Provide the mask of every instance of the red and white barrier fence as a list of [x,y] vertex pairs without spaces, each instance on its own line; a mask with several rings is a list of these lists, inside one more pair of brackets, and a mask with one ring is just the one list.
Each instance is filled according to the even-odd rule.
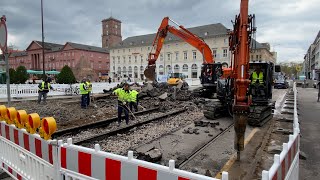
[[[13,125],[9,125],[3,121],[0,125],[0,169],[2,169],[11,176],[16,179],[50,180],[63,179],[78,179],[135,180],[190,180],[194,179],[201,180],[215,180],[217,179],[205,176],[177,169],[175,169],[175,164],[174,160],[169,160],[169,167],[156,164],[140,160],[134,159],[132,150],[128,152],[128,157],[108,153],[100,150],[100,146],[96,144],[94,149],[78,146],[72,144],[72,139],[68,139],[67,143],[63,143],[62,141],[48,140],[41,139],[40,135],[27,133],[25,129],[18,129]],[[228,180],[228,173],[223,171],[222,180]]]
[[294,134],[289,136],[289,142],[283,144],[283,149],[281,153],[279,154],[274,155],[274,162],[270,169],[268,171],[263,169],[262,174],[262,180],[298,180],[299,178],[299,158],[300,136],[300,132],[298,119],[297,106],[297,94],[296,83],[293,84],[294,100],[294,125],[293,123]]

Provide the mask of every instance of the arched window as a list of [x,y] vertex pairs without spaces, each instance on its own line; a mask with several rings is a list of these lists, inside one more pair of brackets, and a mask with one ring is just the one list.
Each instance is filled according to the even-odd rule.
[[182,71],[187,72],[188,70],[188,66],[189,65],[185,64],[184,63]]
[[130,73],[132,73],[132,68],[133,67],[129,66],[128,71]]
[[166,66],[166,71],[168,72],[172,70],[171,66],[169,65]]
[[144,71],[144,67],[142,66],[140,66],[140,71],[142,75]]
[[174,72],[179,72],[180,71],[180,67],[177,63],[174,67]]
[[134,66],[134,72],[138,72],[138,67],[136,66]]
[[127,72],[126,67],[123,67],[123,73],[126,73]]
[[118,74],[121,73],[121,67],[118,67],[118,73],[117,71]]
[[198,68],[196,64],[192,64],[191,68],[193,72],[194,71],[197,71]]

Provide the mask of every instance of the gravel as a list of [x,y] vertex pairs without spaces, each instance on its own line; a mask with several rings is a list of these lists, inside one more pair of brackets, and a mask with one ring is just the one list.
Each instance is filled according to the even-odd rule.
[[99,142],[95,142],[88,147],[94,148],[93,147],[95,143],[99,143],[103,151],[111,152],[112,153],[125,155],[129,149],[133,149],[143,144],[147,143],[164,135],[170,133],[187,125],[191,123],[195,120],[204,116],[201,110],[198,109],[191,112],[187,111],[178,115],[172,116],[161,121],[146,124],[141,126],[134,131],[130,131],[129,133],[125,134],[118,134],[117,136],[113,136],[109,138]]

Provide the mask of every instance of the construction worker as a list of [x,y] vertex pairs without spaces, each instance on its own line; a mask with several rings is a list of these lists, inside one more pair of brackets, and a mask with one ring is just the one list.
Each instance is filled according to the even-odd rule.
[[50,85],[49,80],[47,77],[46,79],[41,82],[38,86],[39,90],[38,91],[38,104],[42,103],[41,102],[42,97],[43,97],[43,101],[45,105],[46,103],[47,94],[51,88],[52,91],[53,89],[54,88]]
[[90,104],[90,97],[92,89],[92,82],[91,84],[90,79],[87,79],[86,84],[88,88],[87,91],[88,91],[87,98],[87,106],[91,105]]
[[129,112],[128,107],[129,103],[131,100],[131,96],[129,86],[129,84],[125,83],[123,87],[124,88],[117,88],[117,89],[113,91],[113,95],[114,94],[118,96],[118,125],[119,127],[121,123],[121,119],[122,113],[124,110],[126,123],[128,126],[129,120]]
[[84,78],[81,82],[79,89],[80,87],[81,101],[81,108],[86,109],[88,105],[87,101],[88,93],[88,87],[85,79]]
[[[258,90],[259,91],[261,96],[264,96],[265,95],[264,91],[264,87],[265,77],[262,71],[260,66],[258,65],[257,65],[254,70],[250,77],[251,83],[251,89],[252,95],[256,95],[256,92],[254,91]],[[253,87],[255,88],[252,88]]]
[[134,111],[137,112],[138,110],[138,93],[139,95],[138,91],[134,90],[131,90],[130,93],[131,97],[130,106],[130,111],[133,112],[133,107],[134,109]]

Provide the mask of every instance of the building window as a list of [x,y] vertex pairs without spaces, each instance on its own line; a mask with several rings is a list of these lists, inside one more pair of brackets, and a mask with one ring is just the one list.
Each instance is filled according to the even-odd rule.
[[217,56],[217,50],[216,49],[212,49],[212,54],[213,58],[216,58]]
[[189,65],[185,64],[184,63],[182,71],[187,72],[188,70],[188,66]]
[[194,51],[192,52],[193,56],[194,61],[196,58],[196,51]]
[[116,30],[118,27],[118,25],[115,25]]
[[187,51],[184,51],[184,60],[187,60],[188,54],[187,56]]
[[167,53],[167,60],[170,61],[171,59],[171,53]]
[[115,71],[115,66],[113,66],[113,70]]
[[120,64],[120,56],[118,56],[118,64]]
[[135,63],[137,63],[137,56],[134,56],[135,59]]
[[251,60],[253,60],[253,55],[251,55]]
[[125,56],[123,56],[123,62],[125,65],[126,61]]
[[115,61],[115,57],[113,55],[112,60],[113,58],[113,63]]
[[227,49],[223,49],[223,57],[228,57],[228,53],[227,55],[228,50]]
[[228,41],[228,39],[226,37],[224,40],[225,45]]
[[141,64],[143,61],[143,56],[141,54],[140,59],[141,57]]
[[[129,63],[131,63],[131,56],[129,56],[128,59],[129,59]],[[129,50],[130,52],[130,49]]]
[[160,54],[160,61],[163,61],[163,54]]
[[259,55],[259,60],[262,60],[262,55]]
[[179,52],[175,52],[175,60],[178,61],[179,56]]
[[179,72],[180,70],[180,68],[178,64],[177,63],[174,67],[174,72]]
[[73,59],[72,62],[72,67],[75,67],[75,63]]
[[108,28],[108,24],[106,24],[106,28]]
[[148,52],[150,49],[150,47],[148,47]]
[[259,55],[256,55],[256,60],[260,59],[259,58]]
[[106,35],[109,35],[108,31],[106,31]]
[[101,69],[101,62],[99,62],[99,69]]

